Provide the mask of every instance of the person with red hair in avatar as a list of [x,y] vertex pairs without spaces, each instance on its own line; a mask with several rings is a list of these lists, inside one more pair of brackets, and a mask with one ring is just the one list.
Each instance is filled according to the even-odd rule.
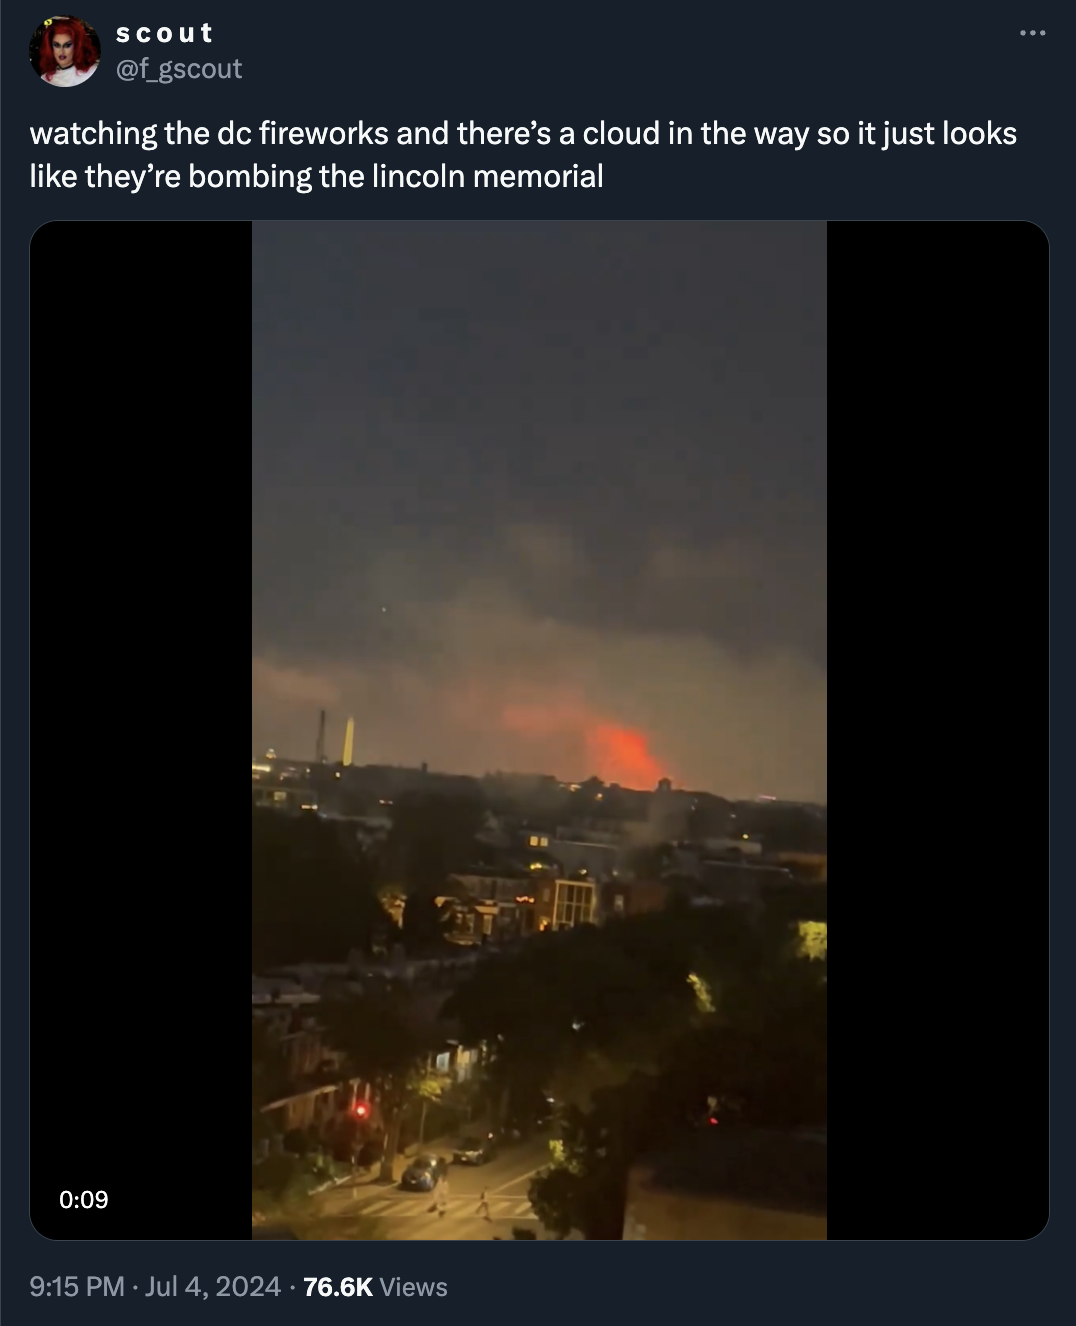
[[77,18],[59,16],[46,20],[38,59],[41,79],[55,87],[76,87],[94,74],[99,64],[98,52],[84,24]]

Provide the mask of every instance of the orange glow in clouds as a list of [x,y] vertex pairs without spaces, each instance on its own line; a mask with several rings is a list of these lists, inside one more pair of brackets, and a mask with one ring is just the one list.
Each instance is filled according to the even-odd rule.
[[[586,758],[588,766],[571,774],[577,777],[595,775],[603,781],[637,789],[651,789],[667,772],[650,751],[646,737],[639,731],[618,725],[590,711],[585,704],[560,701],[552,703],[509,704],[503,707],[501,718],[504,728],[522,735],[542,738],[563,735],[576,737]],[[559,771],[563,777],[572,771]]]
[[601,723],[585,732],[586,745],[592,768],[605,783],[617,783],[628,788],[651,789],[665,773],[650,751],[644,735],[632,729]]

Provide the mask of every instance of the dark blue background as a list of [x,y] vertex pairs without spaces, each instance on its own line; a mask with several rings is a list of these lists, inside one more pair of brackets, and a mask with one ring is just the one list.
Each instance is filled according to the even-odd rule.
[[[1050,239],[1053,380],[1072,362],[1071,23],[1062,5],[946,5],[877,14],[831,5],[823,17],[768,4],[741,15],[700,18],[694,7],[609,11],[585,21],[573,8],[409,14],[395,25],[366,10],[341,15],[344,35],[321,14],[275,6],[222,16],[155,5],[101,6],[85,14],[105,43],[102,67],[85,88],[61,93],[37,81],[26,61],[26,42],[44,14],[21,6],[5,12],[3,237],[3,1185],[4,1299],[24,1312],[30,1274],[372,1274],[448,1280],[440,1306],[528,1318],[575,1309],[760,1313],[824,1311],[903,1317],[1035,1311],[1036,1290],[1047,1292],[1066,1240],[1065,1187],[1046,1231],[1031,1243],[491,1251],[473,1246],[95,1246],[45,1241],[27,1222],[26,941],[30,787],[39,871],[51,852],[66,889],[94,882],[81,835],[112,826],[50,803],[46,766],[74,740],[87,710],[104,710],[114,737],[109,762],[128,769],[162,734],[182,728],[182,705],[146,714],[101,679],[88,692],[75,664],[93,630],[93,602],[54,571],[51,580],[37,582],[35,660],[39,715],[31,746],[29,688],[26,280],[30,236],[54,219],[619,218],[1029,219]],[[1016,148],[878,149],[647,148],[603,151],[603,191],[145,191],[133,198],[115,191],[28,190],[29,164],[235,168],[271,154],[262,149],[49,149],[30,145],[29,125],[116,118],[134,124],[178,118],[213,129],[228,120],[356,124],[360,119],[392,128],[447,119],[479,122],[1016,125]],[[919,1138],[928,1161],[899,1185],[887,1164],[873,1202],[916,1209],[936,1202],[945,1141],[932,1126],[931,1084],[917,1071],[916,1041],[937,1047],[962,1027],[943,1017],[900,1028],[899,1004],[879,1001],[868,1032],[860,1024],[877,955],[901,949],[887,898],[849,901],[848,930],[859,928],[857,957],[844,957],[856,1013],[837,1015],[838,1181],[864,1193],[862,1170],[897,1141],[896,1129]],[[935,850],[916,871],[920,888],[964,888],[981,900],[971,946],[996,945],[998,964],[950,973],[968,983],[963,1017],[998,1028],[992,1091],[969,1095],[968,1127],[979,1128],[999,1212],[1019,1162],[1010,1119],[1025,1084],[1008,1076],[1005,1043],[1030,1025],[1039,1034],[1047,1009],[1027,996],[1022,963],[1042,964],[1041,946],[1032,953],[1004,946],[1006,915],[1011,908],[1039,909],[1045,803],[1041,756],[1015,764],[1004,732],[994,738],[995,795],[1035,810],[1003,818],[1018,840],[1022,867],[998,885],[994,858],[969,869],[939,865]],[[144,413],[136,430],[58,420],[46,453],[35,453],[35,575],[49,576],[49,554],[59,549],[69,582],[78,568],[64,516],[79,496],[64,479],[68,457],[128,450],[136,473],[166,493],[175,469],[152,446],[155,428],[191,405],[192,383],[173,377],[166,357],[152,383],[130,383],[118,361],[98,397],[115,411],[137,391]],[[1038,606],[1046,466],[1018,438],[991,464],[1014,497],[991,527],[1011,550],[1013,584],[999,589],[999,612],[1027,641],[1004,668],[996,657],[979,685],[1018,687],[1038,728]],[[233,288],[175,289],[166,247],[154,263],[95,271],[86,336],[108,338],[111,321],[168,304],[196,339],[229,304],[245,314],[250,269],[236,272]],[[100,1004],[99,954],[55,978],[71,1034],[98,1036],[126,1102],[147,1044],[128,1030],[153,1017],[154,990],[128,989],[125,1006]],[[234,509],[236,543],[201,550],[216,574],[212,612],[220,655],[242,645],[244,432],[214,438],[214,480]],[[425,162],[474,167],[530,167],[540,149],[274,149],[276,163]],[[243,63],[243,82],[123,84],[114,76],[118,59],[207,53]],[[139,905],[148,909],[126,939],[133,946],[167,922],[186,886],[173,857],[194,863],[198,853],[183,844],[147,857]],[[211,985],[216,1017],[227,1021],[242,1000],[244,981],[211,959],[159,974],[201,1014]],[[1000,823],[980,805],[960,802],[961,770],[914,751],[917,787],[929,804],[960,805],[970,827],[988,839]],[[110,34],[120,25],[213,23],[213,46],[116,45]],[[183,1175],[165,1157],[146,1179],[147,1227],[156,1203],[192,1199]],[[218,929],[246,944],[243,841],[235,839],[235,895],[220,903]],[[874,404],[914,383],[916,335],[909,330],[907,360],[877,362]],[[220,1189],[199,1185],[206,1205],[229,1205],[234,1160],[227,1103],[220,1112]],[[71,1102],[70,1132],[59,1144],[78,1167],[80,1082],[65,1078],[62,1041],[56,1046],[56,1090]],[[236,680],[199,679],[220,705],[222,746],[234,721]],[[1071,391],[1052,399],[1056,437],[1071,436]],[[1053,492],[1064,494],[1070,462],[1063,447],[1052,452]],[[102,647],[121,665],[138,647],[134,638],[109,638]],[[82,1301],[36,1302],[34,1316],[83,1312]],[[843,679],[849,693],[866,685],[861,654]],[[841,491],[842,505],[862,518],[864,489]],[[129,1299],[108,1304],[113,1319],[139,1319]],[[1068,929],[1071,906],[1056,898],[1055,934]],[[1064,676],[1069,645],[1055,634],[1054,667]],[[1068,701],[1054,694],[1054,724],[1069,728]],[[290,1292],[254,1310],[280,1319]],[[246,345],[237,346],[236,391],[244,391]],[[1047,38],[1018,38],[1019,27],[1046,27]],[[857,1093],[859,1072],[886,1096]],[[1063,568],[1069,535],[1053,534]],[[918,903],[915,925],[929,925],[930,907]],[[992,1132],[1007,1143],[996,1164]]]
[[[1032,23],[1018,7],[954,3],[876,17],[840,4],[811,16],[779,3],[753,7],[751,15],[707,17],[685,6],[585,18],[571,5],[529,10],[512,36],[506,15],[480,9],[428,18],[421,9],[397,28],[367,10],[348,17],[346,37],[334,35],[314,15],[272,4],[255,10],[248,22],[224,9],[208,44],[115,42],[117,26],[198,24],[198,16],[162,5],[102,6],[86,17],[103,37],[103,63],[92,80],[66,98],[36,79],[20,46],[8,49],[5,70],[5,163],[10,243],[22,218],[32,228],[51,217],[376,218],[681,218],[1029,217],[1049,229],[1052,207],[1068,194],[1060,80],[1067,63],[1065,7],[1033,1],[1048,36],[1020,39],[1019,29]],[[53,163],[185,169],[188,160],[205,169],[261,164],[366,167],[374,159],[404,168],[432,162],[472,169],[605,164],[604,190],[321,190],[300,197],[290,191],[144,190],[134,198],[111,191],[29,192],[29,162],[47,158]],[[570,148],[399,148],[392,141],[397,125],[442,123],[573,125],[679,123],[696,131],[692,148]],[[859,121],[941,125],[944,118],[958,124],[1012,124],[1019,131],[1016,148],[961,149],[761,148],[753,145],[753,125],[857,125]],[[212,130],[209,146],[189,149],[34,149],[27,126],[102,120],[158,124],[177,119]],[[214,131],[233,118],[237,124],[385,125],[391,132],[387,148],[219,148]],[[120,58],[181,59],[242,60],[242,82],[121,83],[114,70]],[[703,148],[697,126],[715,120],[749,130],[744,147]],[[27,41],[38,20],[24,7]]]

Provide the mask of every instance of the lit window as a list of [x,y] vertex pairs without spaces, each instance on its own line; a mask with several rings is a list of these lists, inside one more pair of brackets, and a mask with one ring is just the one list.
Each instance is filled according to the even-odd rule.
[[529,837],[529,846],[534,847],[539,847],[539,841],[538,837],[533,835]]

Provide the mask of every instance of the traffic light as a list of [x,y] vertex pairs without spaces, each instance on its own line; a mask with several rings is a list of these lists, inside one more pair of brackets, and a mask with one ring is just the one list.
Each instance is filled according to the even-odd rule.
[[369,1117],[370,1109],[368,1102],[361,1100],[356,1102],[353,1108],[355,1116],[359,1119],[365,1119]]

